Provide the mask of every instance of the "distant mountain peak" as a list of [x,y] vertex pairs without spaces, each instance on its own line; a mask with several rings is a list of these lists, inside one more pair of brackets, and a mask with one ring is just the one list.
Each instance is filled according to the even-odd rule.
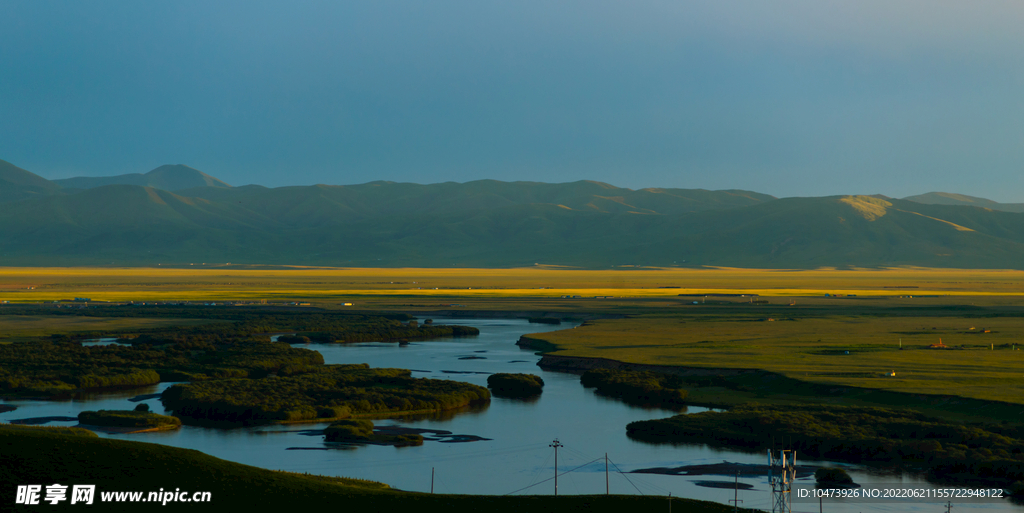
[[902,199],[924,204],[940,205],[963,206],[971,206],[1009,212],[1024,212],[1024,204],[1020,203],[1000,203],[989,199],[954,193],[940,192],[929,192],[929,193],[907,197]]
[[[168,164],[157,167],[144,175],[151,183],[146,185],[158,188],[162,188],[166,190],[177,190],[199,186],[222,187],[228,188],[233,187],[223,181],[187,165],[181,164],[172,165]],[[176,188],[160,187],[159,182],[165,182]]]
[[59,186],[44,178],[8,162],[0,160],[0,202],[10,201],[62,193]]
[[54,180],[53,182],[64,188],[81,189],[89,189],[109,185],[136,185],[170,191],[177,191],[199,187],[231,188],[231,185],[201,171],[184,164],[167,165],[160,166],[144,174],[136,173],[105,177],[78,177],[66,179]]
[[942,192],[929,192],[929,193],[903,198],[903,199],[920,203],[931,204],[962,205],[984,206],[995,205],[999,203],[988,199],[961,194]]
[[7,161],[0,160],[0,180],[19,186],[25,186],[38,187],[44,189],[58,189],[50,181],[40,176],[19,167]]

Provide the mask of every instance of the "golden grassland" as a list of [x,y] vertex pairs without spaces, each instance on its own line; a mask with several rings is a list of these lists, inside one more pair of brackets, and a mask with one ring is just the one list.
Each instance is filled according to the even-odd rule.
[[[579,328],[532,335],[558,346],[557,355],[611,359],[630,363],[692,367],[766,370],[804,381],[922,394],[951,395],[1024,404],[1024,324],[1019,317],[976,318],[961,316],[885,317],[881,316],[782,317],[706,318],[663,316],[594,320]],[[927,349],[941,340],[950,349]]]
[[770,297],[842,295],[877,296],[931,295],[1013,297],[1024,295],[1024,271],[904,268],[886,269],[767,270],[722,268],[685,269],[681,268],[619,268],[599,271],[544,267],[509,269],[433,269],[411,268],[385,269],[289,267],[271,268],[196,265],[183,268],[0,268],[0,300],[15,302],[51,301],[81,297],[104,301],[237,300],[267,299],[272,301],[288,299],[342,301],[348,298],[402,297],[415,298],[451,297],[471,299],[516,298],[557,298],[561,296],[609,296],[636,298],[674,297],[683,294],[757,294]]

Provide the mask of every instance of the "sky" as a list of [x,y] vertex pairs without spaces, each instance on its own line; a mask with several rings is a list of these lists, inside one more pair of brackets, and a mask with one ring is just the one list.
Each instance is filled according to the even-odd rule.
[[753,190],[781,197],[879,193],[899,197],[933,191],[957,192],[1007,202],[1024,202],[1024,2],[1009,0],[714,1],[450,1],[104,1],[0,0],[0,158],[50,179],[144,172],[164,164],[187,164],[234,185],[358,184],[376,180],[424,183],[486,179],[555,182],[597,180],[628,188],[661,187]]

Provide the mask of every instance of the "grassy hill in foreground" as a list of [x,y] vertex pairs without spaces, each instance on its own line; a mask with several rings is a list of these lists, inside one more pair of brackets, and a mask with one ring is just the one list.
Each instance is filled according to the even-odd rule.
[[[666,507],[665,497],[614,496],[524,496],[520,497],[502,496],[434,495],[393,490],[382,484],[367,481],[272,471],[222,460],[197,451],[138,442],[69,435],[63,430],[18,427],[0,424],[0,502],[13,505],[16,486],[27,484],[96,484],[96,502],[88,509],[102,511],[133,511],[162,508],[159,503],[99,504],[101,491],[151,491],[180,489],[184,491],[211,491],[210,503],[168,503],[194,511],[220,511],[260,507],[279,508],[341,508],[347,511],[424,511],[468,512],[487,511],[512,513],[558,511],[615,512],[659,509]],[[676,510],[700,513],[725,513],[733,510],[731,506],[685,499],[673,499]],[[26,509],[51,506],[21,506]]]

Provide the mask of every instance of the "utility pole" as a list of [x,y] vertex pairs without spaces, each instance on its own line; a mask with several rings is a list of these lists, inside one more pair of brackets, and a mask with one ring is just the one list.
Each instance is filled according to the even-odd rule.
[[606,495],[610,495],[609,475],[608,456],[606,452],[605,454],[606,478]]
[[734,512],[738,512],[738,503],[744,501],[738,499],[738,479],[739,471],[736,472],[734,495],[734,499],[730,501],[734,503]]
[[557,454],[558,448],[563,446],[557,438],[548,446],[554,448],[555,452],[555,459],[554,457],[555,465],[555,475],[554,479],[555,493],[556,497],[558,493],[558,477]]
[[947,504],[947,512],[945,513],[951,513],[951,508],[952,506],[950,501],[948,501]]
[[431,476],[431,489],[430,493],[433,494],[434,492],[434,477],[435,469],[436,468],[432,467]]

